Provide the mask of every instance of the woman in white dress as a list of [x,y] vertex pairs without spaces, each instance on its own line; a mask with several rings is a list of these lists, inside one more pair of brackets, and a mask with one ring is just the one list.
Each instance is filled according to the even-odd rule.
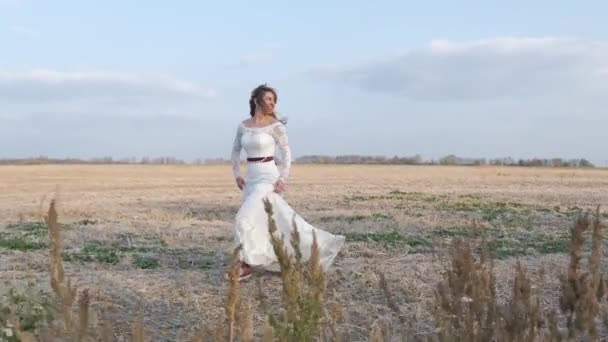
[[[300,247],[304,261],[309,260],[314,230],[321,255],[321,265],[326,271],[333,262],[344,242],[344,236],[332,234],[314,227],[306,221],[291,208],[281,195],[285,191],[291,165],[291,155],[285,123],[277,119],[274,113],[277,100],[277,92],[264,84],[252,90],[249,104],[251,117],[238,125],[231,156],[234,176],[238,187],[243,191],[242,204],[235,218],[236,243],[243,246],[240,254],[241,266],[240,279],[251,277],[251,266],[260,266],[268,269],[276,268],[277,258],[273,249],[268,228],[268,218],[264,208],[263,200],[268,199],[273,209],[273,217],[276,223],[278,236],[282,237],[287,247],[291,248],[290,239],[294,218],[300,237]],[[241,176],[240,155],[244,148],[247,158],[247,165],[245,177]],[[280,152],[281,163],[277,164],[274,160],[275,152]]]

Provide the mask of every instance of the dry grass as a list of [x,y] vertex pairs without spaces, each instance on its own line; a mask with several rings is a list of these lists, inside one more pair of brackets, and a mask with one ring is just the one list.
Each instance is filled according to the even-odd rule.
[[[498,168],[382,166],[321,166],[295,165],[287,200],[314,224],[331,231],[347,233],[348,241],[325,285],[321,331],[328,340],[354,341],[383,338],[424,339],[437,327],[436,286],[450,266],[444,266],[452,242],[462,238],[470,242],[474,258],[469,260],[475,271],[468,277],[485,286],[464,291],[481,299],[472,323],[475,336],[482,336],[490,320],[504,331],[524,331],[529,335],[562,333],[567,339],[570,325],[590,336],[607,336],[604,327],[585,325],[589,317],[602,317],[603,300],[598,302],[596,311],[591,293],[604,291],[603,278],[593,275],[606,272],[603,254],[595,252],[599,239],[583,239],[579,255],[593,261],[586,267],[577,262],[575,273],[564,267],[572,258],[570,232],[578,212],[608,203],[606,171]],[[230,331],[226,316],[231,282],[224,280],[224,270],[229,269],[232,250],[232,219],[241,198],[225,166],[27,166],[23,167],[0,167],[0,178],[8,181],[0,185],[0,279],[9,287],[23,288],[27,279],[49,293],[58,287],[61,324],[54,331],[68,331],[76,337],[115,340],[107,334],[158,341],[195,340],[213,335],[229,339]],[[241,318],[237,313],[233,325],[234,340],[268,340],[280,332],[266,315],[285,308],[282,276],[257,272],[255,281],[238,284],[240,307],[252,309]],[[53,251],[55,238],[41,234],[36,222],[43,221],[49,201],[56,194],[61,221],[60,258]],[[496,258],[492,265],[479,261],[476,247],[486,239],[488,256]],[[61,286],[49,284],[49,258],[63,262],[52,269]],[[566,283],[571,287],[578,304],[565,304]],[[255,285],[258,279],[263,289],[265,310]],[[548,325],[547,312],[564,324]],[[541,310],[546,324],[542,327],[534,324]],[[486,267],[492,270],[495,280],[487,279]],[[300,294],[315,294],[302,285]],[[495,295],[486,284],[496,283]],[[582,237],[595,234],[588,228]],[[521,313],[505,318],[505,312]],[[493,295],[498,308],[492,310]],[[545,270],[541,283],[539,270]]]

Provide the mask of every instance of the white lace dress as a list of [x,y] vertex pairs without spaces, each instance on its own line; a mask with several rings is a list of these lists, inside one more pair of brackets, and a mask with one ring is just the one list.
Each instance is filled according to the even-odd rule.
[[234,177],[241,176],[240,158],[241,150],[245,150],[247,158],[275,156],[275,152],[280,152],[281,162],[277,167],[274,161],[247,163],[246,173],[244,177],[246,184],[244,190],[242,204],[235,218],[236,244],[242,244],[241,260],[253,266],[260,266],[270,269],[277,269],[276,256],[272,246],[268,229],[268,218],[264,208],[264,197],[269,200],[273,208],[273,217],[276,223],[278,232],[287,246],[291,248],[290,237],[293,229],[292,220],[295,214],[295,220],[300,236],[301,252],[304,260],[308,260],[313,240],[313,231],[315,231],[321,255],[321,263],[325,270],[329,268],[343,245],[345,238],[341,235],[335,235],[312,226],[291,208],[282,196],[274,191],[274,183],[279,179],[286,183],[288,178],[291,165],[291,155],[286,127],[282,122],[277,122],[264,127],[246,127],[242,123],[238,126],[231,156]]

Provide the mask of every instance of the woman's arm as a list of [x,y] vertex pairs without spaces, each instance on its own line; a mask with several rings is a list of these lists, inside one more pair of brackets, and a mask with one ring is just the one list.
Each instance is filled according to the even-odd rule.
[[[231,155],[232,167],[233,174],[238,184],[238,179],[241,178],[240,158],[241,150],[242,150],[241,139],[243,132],[241,125],[239,125],[237,129],[235,137],[233,143]],[[239,183],[239,189],[241,186]]]
[[281,155],[281,164],[279,164],[279,171],[280,175],[279,179],[282,183],[286,183],[289,176],[290,169],[291,165],[291,152],[289,144],[287,130],[285,124],[278,124],[273,130],[273,137],[277,145],[277,147]]

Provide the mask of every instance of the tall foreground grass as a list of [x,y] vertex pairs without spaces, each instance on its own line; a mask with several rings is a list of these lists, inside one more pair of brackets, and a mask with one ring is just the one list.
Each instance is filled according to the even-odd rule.
[[[484,243],[478,248],[466,240],[455,240],[450,247],[449,260],[441,281],[435,285],[434,330],[429,333],[416,332],[416,317],[403,312],[383,274],[379,272],[379,287],[385,295],[387,304],[397,318],[390,327],[374,321],[368,328],[368,341],[512,341],[520,342],[537,341],[599,341],[608,325],[608,313],[605,309],[606,295],[606,281],[601,273],[602,233],[599,208],[594,214],[587,213],[577,218],[572,228],[569,250],[569,263],[560,276],[559,309],[550,309],[543,304],[543,271],[535,284],[525,266],[518,262],[514,268],[512,289],[509,298],[503,301],[497,299],[494,266]],[[319,252],[315,237],[309,260],[304,261],[300,253],[298,228],[294,221],[293,235],[281,238],[278,234],[271,203],[264,201],[272,243],[280,265],[282,286],[282,306],[270,307],[260,284],[256,300],[245,300],[240,296],[239,265],[240,246],[234,250],[231,265],[227,271],[229,284],[225,299],[225,315],[221,320],[214,322],[200,322],[190,341],[351,341],[343,326],[340,305],[328,302],[326,298],[327,275],[319,264]],[[61,255],[61,232],[55,204],[53,200],[45,217],[50,240],[49,259],[49,279],[53,297],[43,319],[33,320],[34,314],[14,304],[0,310],[0,338],[10,341],[115,341],[119,337],[108,320],[92,324],[91,296],[89,288],[77,289],[64,274]],[[122,337],[136,341],[146,340],[143,316],[133,313],[132,334]],[[263,326],[255,327],[253,323],[254,307],[265,317]],[[591,247],[585,262],[584,252],[585,240],[591,234]],[[296,253],[290,255],[287,242]]]

